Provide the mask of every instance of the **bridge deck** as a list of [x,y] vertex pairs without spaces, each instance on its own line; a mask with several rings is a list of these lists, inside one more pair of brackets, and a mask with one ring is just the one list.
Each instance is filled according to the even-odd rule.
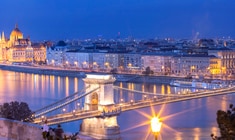
[[[62,114],[60,114],[53,116],[47,118],[48,124],[51,125],[68,122],[79,120],[87,118],[98,117],[104,117],[108,116],[117,115],[121,112],[137,109],[151,106],[164,104],[182,101],[200,98],[212,96],[222,95],[227,94],[234,93],[235,91],[235,87],[226,87],[228,88],[224,88],[211,91],[206,91],[195,93],[188,94],[184,95],[174,96],[164,96],[160,98],[155,98],[151,99],[141,100],[137,102],[131,102],[127,103],[117,104],[116,105],[114,109],[114,112],[109,112],[105,114],[104,113],[106,112],[97,111],[99,110],[94,111],[90,111],[86,110],[78,111]],[[43,118],[38,118],[34,120],[34,123],[38,123],[39,124],[43,122]]]

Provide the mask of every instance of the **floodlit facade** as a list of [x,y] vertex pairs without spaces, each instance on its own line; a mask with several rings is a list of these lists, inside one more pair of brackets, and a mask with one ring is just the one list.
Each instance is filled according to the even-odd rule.
[[17,25],[16,25],[14,29],[12,31],[9,39],[6,38],[4,33],[3,31],[0,37],[0,61],[7,62],[32,62],[41,63],[45,62],[46,58],[46,50],[44,45],[42,44],[36,44],[32,45],[30,38],[25,38],[24,39],[23,34],[19,29]]
[[150,67],[150,68],[154,73],[159,74],[171,74],[172,68],[171,70],[171,66],[172,54],[162,55],[164,54],[143,54],[141,57],[143,66],[141,67],[145,68]]
[[220,63],[219,69],[220,69],[222,75],[231,75],[235,73],[235,50],[221,49],[215,49],[213,50],[208,50],[208,53],[209,55],[213,55],[220,59],[221,62]]
[[174,56],[172,59],[171,67],[172,69],[172,73],[178,75],[183,75],[187,76],[188,75],[203,76],[207,74],[209,74],[208,68],[210,67],[210,62],[211,58],[215,58],[213,56],[201,55],[184,55],[180,56]]

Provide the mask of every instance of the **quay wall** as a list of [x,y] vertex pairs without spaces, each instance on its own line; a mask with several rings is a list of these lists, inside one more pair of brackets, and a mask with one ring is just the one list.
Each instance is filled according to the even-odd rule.
[[27,123],[19,121],[4,119],[5,118],[0,118],[0,139],[3,140],[43,140],[42,135],[42,131],[40,126],[35,124]]
[[13,71],[18,72],[31,73],[35,74],[50,75],[63,76],[80,77],[85,77],[85,74],[82,72],[81,72],[74,70],[59,69],[47,68],[43,68],[30,66],[26,66],[10,65],[0,65],[0,69],[5,70]]
[[[69,69],[56,68],[44,67],[23,66],[19,65],[8,65],[0,64],[0,69],[5,70],[28,73],[38,74],[49,75],[62,76],[77,77],[84,78],[87,76],[84,74],[90,74],[93,72],[85,72]],[[169,84],[172,80],[173,79],[182,79],[185,77],[181,77],[163,76],[158,76],[154,75],[148,76],[144,75],[128,74],[114,74],[115,79],[116,77],[116,82],[126,82],[145,83],[152,83]],[[96,72],[95,74],[105,74],[105,73]],[[111,73],[106,73],[106,74],[110,74]]]

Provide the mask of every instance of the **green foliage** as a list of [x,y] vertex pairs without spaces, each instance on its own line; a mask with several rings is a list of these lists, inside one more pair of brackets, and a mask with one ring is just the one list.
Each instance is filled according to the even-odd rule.
[[226,111],[218,110],[217,113],[217,123],[220,130],[221,137],[220,135],[220,137],[214,136],[215,135],[211,134],[212,139],[215,140],[235,140],[235,108],[233,107],[233,103],[232,105],[231,103],[229,107],[230,109]]
[[1,106],[0,113],[0,115],[4,118],[15,120],[22,121],[32,121],[31,116],[32,112],[29,108],[28,104],[24,102],[20,102],[14,101],[15,102],[5,103]]
[[151,67],[146,67],[145,71],[144,71],[141,73],[147,75],[154,74],[154,72],[149,68]]
[[113,68],[110,72],[110,73],[115,74],[119,71],[118,70],[117,68]]

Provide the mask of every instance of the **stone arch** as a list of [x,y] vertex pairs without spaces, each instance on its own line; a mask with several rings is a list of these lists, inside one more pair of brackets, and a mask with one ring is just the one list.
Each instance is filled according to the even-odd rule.
[[90,103],[90,109],[93,110],[98,110],[98,96],[97,92],[95,92],[91,94]]

